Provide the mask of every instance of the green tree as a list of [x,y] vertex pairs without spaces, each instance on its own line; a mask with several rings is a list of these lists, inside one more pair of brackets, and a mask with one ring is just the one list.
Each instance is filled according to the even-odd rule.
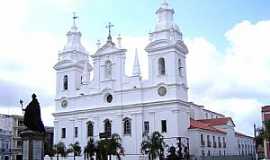
[[57,144],[53,146],[54,153],[56,154],[57,158],[57,160],[59,160],[59,155],[62,157],[66,157],[68,153],[65,145],[63,142],[61,142],[57,143]]
[[121,139],[119,135],[117,134],[112,134],[111,140],[110,138],[109,141],[109,153],[108,151],[110,158],[110,160],[111,160],[111,156],[113,155],[118,157],[116,158],[119,160],[121,160],[121,156],[119,155],[124,154],[124,150],[121,143]]
[[81,147],[79,143],[80,142],[75,142],[74,144],[70,144],[69,146],[68,153],[71,153],[71,151],[74,155],[74,160],[76,159],[76,156],[80,156],[81,152]]
[[93,138],[90,138],[88,142],[86,147],[84,149],[84,155],[87,159],[87,160],[91,159],[89,160],[93,160],[93,156],[94,156],[97,150],[96,146],[94,142]]
[[53,146],[49,145],[48,139],[46,138],[44,142],[44,156],[47,155],[51,157],[52,157],[56,154],[55,153],[53,149]]
[[100,160],[107,160],[109,155],[109,159],[111,160],[111,156],[113,155],[118,157],[116,158],[119,160],[121,160],[121,154],[124,154],[124,148],[122,147],[121,140],[120,136],[117,134],[112,134],[111,138],[101,139],[103,140],[98,141],[97,146],[97,159]]
[[164,153],[165,141],[164,143],[163,136],[158,132],[156,131],[152,133],[151,137],[147,136],[145,140],[142,141],[141,146],[141,152],[144,154],[148,155],[149,160],[153,160],[160,156]]
[[108,139],[102,139],[97,142],[96,155],[96,159],[99,160],[107,160],[108,152],[109,148],[108,150],[109,143],[108,145]]

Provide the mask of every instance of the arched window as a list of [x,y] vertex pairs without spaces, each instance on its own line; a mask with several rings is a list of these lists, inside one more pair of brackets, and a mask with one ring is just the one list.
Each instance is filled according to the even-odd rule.
[[81,84],[83,84],[83,76],[81,76],[80,79]]
[[183,76],[183,66],[181,60],[182,59],[178,59],[178,71],[180,76]]
[[107,119],[104,121],[104,132],[109,138],[111,135],[111,121]]
[[166,74],[165,63],[165,59],[163,58],[159,58],[158,62],[159,70],[159,74],[161,75],[165,75]]
[[110,60],[107,60],[105,63],[105,78],[107,79],[111,79],[112,75],[112,64]]
[[131,119],[129,118],[124,118],[123,121],[123,123],[124,135],[131,135]]
[[63,81],[63,86],[64,90],[68,90],[68,77],[69,76],[65,75]]
[[92,122],[90,121],[88,122],[87,123],[87,137],[93,137],[94,133],[94,126]]

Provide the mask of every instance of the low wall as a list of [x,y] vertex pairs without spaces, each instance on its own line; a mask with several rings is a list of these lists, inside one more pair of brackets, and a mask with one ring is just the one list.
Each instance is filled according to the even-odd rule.
[[[235,155],[237,156],[217,156],[203,157],[199,157],[201,158],[196,160],[254,160],[256,159],[255,156],[250,156],[252,155],[248,156],[241,156]],[[195,160],[197,159],[192,159]]]

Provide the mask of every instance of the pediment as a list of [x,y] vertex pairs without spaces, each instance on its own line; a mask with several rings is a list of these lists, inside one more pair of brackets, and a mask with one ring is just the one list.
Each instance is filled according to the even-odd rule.
[[123,50],[118,48],[117,48],[115,44],[112,42],[108,42],[96,51],[95,56],[109,54],[113,53],[120,52]]

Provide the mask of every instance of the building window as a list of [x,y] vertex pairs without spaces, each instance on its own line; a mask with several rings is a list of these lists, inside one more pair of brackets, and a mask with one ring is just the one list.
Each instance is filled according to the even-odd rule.
[[107,60],[105,63],[105,79],[111,79],[112,77],[112,64],[110,60]]
[[183,66],[181,60],[182,59],[178,59],[178,68],[179,76],[183,76]]
[[149,121],[145,121],[144,124],[144,133],[147,134],[149,133],[150,129],[149,125]]
[[66,138],[66,128],[62,128],[62,133],[61,138]]
[[202,133],[201,135],[201,146],[204,146],[205,144],[204,137]]
[[78,127],[74,127],[74,137],[77,138],[78,136]]
[[22,136],[19,134],[21,134],[21,130],[17,130],[17,137],[18,137]]
[[221,148],[221,140],[219,136],[218,139],[218,147]]
[[210,135],[207,135],[207,146],[210,147],[211,147],[211,144]]
[[24,126],[23,120],[18,120],[18,126]]
[[159,58],[158,62],[159,70],[159,74],[161,75],[165,75],[166,73],[165,63],[165,59],[163,58]]
[[158,90],[159,97],[160,96],[165,96],[167,93],[167,89],[165,87],[161,86]]
[[208,119],[208,113],[206,113],[206,119]]
[[64,90],[68,90],[68,77],[69,76],[65,75],[63,81],[63,86]]
[[209,149],[207,155],[207,156],[211,156],[211,153]]
[[162,133],[166,133],[167,131],[167,127],[166,120],[162,120],[161,123],[161,131]]
[[93,134],[94,130],[94,127],[92,122],[90,121],[88,122],[87,123],[87,136],[89,137],[93,137],[94,133]]
[[131,119],[130,118],[127,118],[123,119],[123,125],[124,131],[124,135],[131,135]]
[[213,136],[213,147],[216,148],[217,147],[216,140],[215,136]]
[[104,122],[104,130],[105,134],[109,137],[111,136],[111,124],[110,120],[106,119]]
[[113,96],[110,94],[106,94],[105,98],[107,103],[112,103],[113,99]]
[[21,148],[23,145],[23,141],[19,141],[21,140],[17,141],[17,148]]
[[205,154],[204,150],[201,150],[201,156],[203,156],[204,158]]
[[225,137],[223,137],[223,148],[226,148],[226,144]]

